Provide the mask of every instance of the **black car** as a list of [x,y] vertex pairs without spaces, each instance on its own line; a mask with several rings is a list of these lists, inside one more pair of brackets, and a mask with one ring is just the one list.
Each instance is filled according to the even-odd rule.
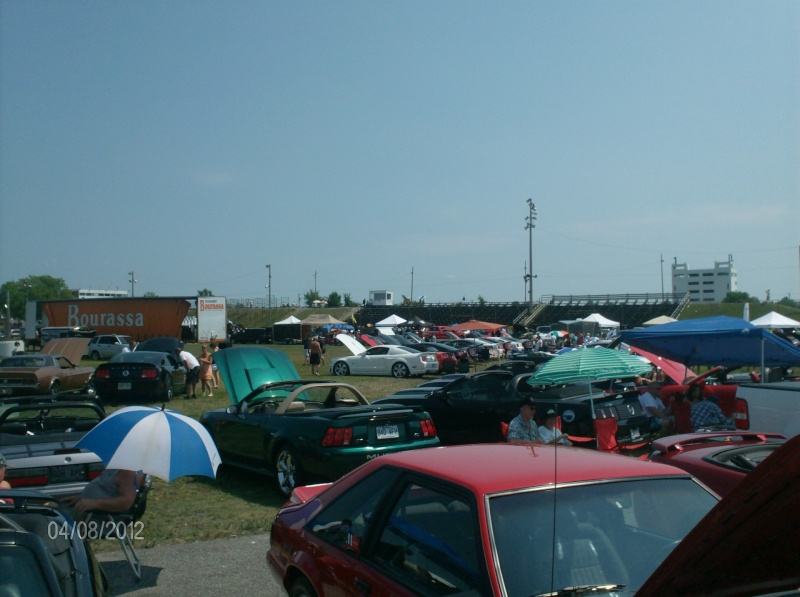
[[186,370],[173,353],[137,350],[133,352],[121,353],[113,357],[107,362],[97,367],[92,378],[92,382],[98,399],[116,399],[131,400],[154,399],[165,402],[170,401],[176,393],[185,392],[186,378]]
[[496,369],[465,375],[439,388],[418,387],[416,392],[411,389],[373,401],[373,404],[396,404],[420,406],[432,416],[439,437],[444,444],[484,443],[504,441],[501,423],[509,423],[519,412],[519,402],[523,395],[531,396],[537,404],[536,421],[541,424],[546,411],[553,408],[561,418],[563,432],[576,437],[587,438],[583,446],[595,448],[594,418],[614,418],[617,422],[616,441],[623,446],[649,439],[649,426],[648,419],[642,408],[636,391],[605,393],[600,389],[581,384],[545,389],[536,389],[526,383],[531,373],[516,374],[511,370]]

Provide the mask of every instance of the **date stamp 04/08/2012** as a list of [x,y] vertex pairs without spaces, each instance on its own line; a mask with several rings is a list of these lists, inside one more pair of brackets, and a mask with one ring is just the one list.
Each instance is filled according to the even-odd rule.
[[71,540],[76,538],[83,540],[121,539],[142,540],[144,525],[141,521],[129,522],[106,520],[91,520],[87,521],[67,522],[60,523],[53,521],[48,522],[48,537],[52,540],[61,537]]

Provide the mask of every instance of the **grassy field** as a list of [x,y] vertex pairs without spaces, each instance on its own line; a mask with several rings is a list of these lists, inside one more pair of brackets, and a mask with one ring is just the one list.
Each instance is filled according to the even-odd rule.
[[[237,536],[268,531],[277,509],[286,501],[274,486],[274,481],[268,477],[222,465],[219,469],[216,480],[203,477],[191,477],[181,478],[168,483],[156,478],[148,500],[147,510],[142,520],[142,547]],[[387,377],[348,377],[343,380],[357,387],[371,400],[390,394],[398,389],[416,386],[422,381],[418,378],[398,379]],[[167,406],[197,420],[204,411],[226,407],[231,403],[227,392],[223,387],[214,392],[213,397],[201,397],[199,393],[197,400],[185,400],[183,395],[178,396]],[[310,367],[303,365],[303,346],[276,345],[272,347],[288,354],[303,378],[310,378]],[[328,346],[326,353],[326,362],[337,356],[350,354],[345,347]],[[98,550],[118,549],[115,541],[96,541],[93,546]],[[106,404],[106,410],[110,412],[126,404]],[[199,345],[187,345],[188,351],[199,355]],[[322,378],[331,377],[323,367]],[[83,363],[95,366],[99,363],[84,360]]]

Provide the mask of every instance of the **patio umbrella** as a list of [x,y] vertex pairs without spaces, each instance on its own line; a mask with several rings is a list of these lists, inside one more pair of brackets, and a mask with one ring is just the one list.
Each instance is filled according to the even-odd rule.
[[[552,385],[612,379],[618,377],[639,375],[647,373],[651,370],[651,365],[641,358],[618,350],[601,347],[595,348],[582,348],[556,356],[542,366],[528,379],[528,383],[533,386],[540,385]],[[590,382],[589,389],[592,414],[594,419],[594,411],[592,395],[592,387]]]
[[175,411],[154,407],[133,406],[120,409],[104,419],[83,437],[75,446],[95,452],[108,468],[141,471],[168,481],[184,476],[199,475],[215,478],[216,471],[221,461],[213,440],[205,428],[197,421]]

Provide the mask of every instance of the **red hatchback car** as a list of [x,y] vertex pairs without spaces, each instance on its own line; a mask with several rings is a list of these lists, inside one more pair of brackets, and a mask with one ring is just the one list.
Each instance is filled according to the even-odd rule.
[[703,432],[663,437],[653,442],[649,459],[653,461],[673,465],[690,473],[722,497],[728,495],[752,470],[786,441],[785,437],[779,434],[731,431]]
[[700,519],[716,505],[718,498],[682,470],[627,457],[566,447],[513,444],[483,444],[428,449],[392,454],[370,462],[332,484],[298,487],[274,520],[267,563],[291,597],[366,595],[373,597],[446,595],[527,597],[548,594],[578,594],[560,592],[572,587],[602,587],[602,594],[633,594]]

